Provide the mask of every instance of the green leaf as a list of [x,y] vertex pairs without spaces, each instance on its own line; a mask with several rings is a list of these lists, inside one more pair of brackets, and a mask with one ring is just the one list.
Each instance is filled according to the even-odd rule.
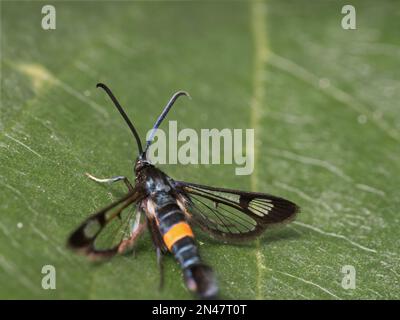
[[[168,118],[178,121],[178,129],[192,128],[199,132],[203,128],[256,128],[255,170],[251,176],[235,176],[234,165],[166,165],[161,167],[173,178],[204,184],[266,192],[286,197],[303,208],[296,221],[282,228],[269,230],[259,240],[243,245],[225,245],[198,233],[201,255],[217,272],[222,297],[258,299],[399,299],[400,247],[398,208],[400,120],[399,105],[399,9],[395,1],[353,1],[357,14],[357,30],[344,30],[341,26],[342,1],[206,2],[54,2],[57,14],[57,30],[41,29],[41,2],[1,2],[1,27],[0,248],[0,298],[108,298],[192,298],[183,285],[180,268],[170,255],[165,260],[165,289],[158,291],[159,276],[154,249],[148,234],[139,242],[135,256],[117,257],[106,263],[95,265],[65,249],[65,240],[85,217],[126,193],[124,185],[102,186],[86,179],[85,171],[100,177],[126,175],[133,181],[133,166],[137,151],[135,143],[127,127],[103,92],[95,88],[96,82],[104,82],[111,87],[143,136],[150,128],[173,92],[182,89],[188,91],[194,99],[178,101]],[[56,269],[56,290],[44,290],[41,285],[43,265],[53,265]],[[341,285],[344,275],[341,271],[346,264],[356,269],[356,289],[345,290]]]

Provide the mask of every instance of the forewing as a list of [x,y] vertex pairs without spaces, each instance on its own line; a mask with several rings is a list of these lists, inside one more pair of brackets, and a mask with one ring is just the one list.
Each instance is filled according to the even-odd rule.
[[123,239],[129,236],[129,231],[131,227],[135,204],[142,196],[139,190],[135,189],[117,201],[88,217],[69,237],[67,243],[68,247],[75,251],[86,255],[93,260],[97,260],[111,257],[118,252],[118,246]]
[[291,221],[299,211],[299,207],[292,202],[282,198],[263,193],[249,192],[231,189],[219,188],[178,181],[175,185],[190,219],[205,231],[214,236],[225,239],[245,240],[261,234],[268,227],[274,225]]

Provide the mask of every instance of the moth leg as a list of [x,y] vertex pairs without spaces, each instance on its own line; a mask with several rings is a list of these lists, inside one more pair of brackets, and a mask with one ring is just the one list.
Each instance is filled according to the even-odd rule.
[[[134,224],[131,233],[131,235],[138,231],[139,226],[140,228],[140,223],[141,215],[143,211],[137,206],[137,211]],[[134,245],[131,246],[132,250],[132,254],[135,258],[136,257],[136,253]]]
[[163,255],[168,251],[166,250],[168,250],[165,245],[159,230],[155,219],[150,217],[147,217],[149,228],[153,242],[154,245],[156,249],[157,258],[157,262],[159,269],[160,273],[160,277],[159,290],[163,289],[164,281]]
[[144,222],[139,224],[137,228],[132,232],[130,237],[128,239],[122,240],[118,247],[118,252],[119,254],[123,254],[128,251],[133,249],[138,239],[143,233],[147,226],[146,222]]
[[112,183],[120,181],[123,181],[129,190],[130,191],[134,190],[133,189],[133,187],[127,177],[123,176],[117,176],[110,178],[106,178],[104,179],[98,178],[88,173],[85,173],[86,176],[92,180],[101,183]]
[[160,277],[159,290],[162,290],[164,285],[164,270],[163,259],[163,255],[164,255],[161,248],[157,247],[156,250],[157,258],[157,262],[160,274]]

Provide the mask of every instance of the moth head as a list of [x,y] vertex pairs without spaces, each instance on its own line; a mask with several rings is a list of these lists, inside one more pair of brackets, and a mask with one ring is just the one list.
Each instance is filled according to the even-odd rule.
[[148,160],[143,156],[145,155],[142,155],[138,157],[135,163],[135,167],[134,168],[136,174],[142,170],[146,167],[152,166],[152,165],[149,160]]

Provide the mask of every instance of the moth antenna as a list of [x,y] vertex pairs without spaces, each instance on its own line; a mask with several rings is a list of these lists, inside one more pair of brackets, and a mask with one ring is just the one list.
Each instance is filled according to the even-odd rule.
[[141,142],[138,134],[135,128],[125,112],[120,104],[109,88],[104,84],[103,83],[99,83],[95,86],[98,88],[102,88],[108,95],[113,102],[115,106],[124,119],[125,121],[128,125],[130,129],[136,140],[140,155],[143,154],[143,150]]
[[156,131],[176,101],[180,96],[184,95],[191,99],[191,96],[185,91],[177,91],[171,98],[160,115],[155,123],[151,132],[148,139],[147,139],[145,148],[144,153],[145,154],[151,143],[154,137]]

